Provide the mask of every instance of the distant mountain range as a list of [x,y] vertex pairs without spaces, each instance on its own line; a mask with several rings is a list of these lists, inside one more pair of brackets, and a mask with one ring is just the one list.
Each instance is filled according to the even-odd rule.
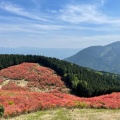
[[63,48],[39,48],[25,47],[12,48],[8,48],[0,47],[0,54],[21,54],[28,55],[26,54],[37,55],[43,55],[49,57],[54,57],[59,59],[63,59],[70,56],[75,54],[76,53],[82,49]]
[[82,50],[76,54],[72,56],[65,59],[66,61],[74,63],[78,65],[91,68],[96,70],[103,71],[111,72],[120,74],[120,41],[116,42],[115,42],[111,44],[104,46],[95,46],[89,47],[85,49]]

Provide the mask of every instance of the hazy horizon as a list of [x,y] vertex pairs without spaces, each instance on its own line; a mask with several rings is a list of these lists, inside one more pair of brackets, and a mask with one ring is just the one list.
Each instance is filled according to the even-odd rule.
[[54,57],[60,59],[64,59],[70,56],[75,54],[81,50],[83,49],[77,48],[79,49],[75,48],[77,49],[73,48],[39,48],[27,47],[9,48],[0,47],[0,54],[20,54],[29,55],[27,54],[36,55],[41,55],[49,57]]

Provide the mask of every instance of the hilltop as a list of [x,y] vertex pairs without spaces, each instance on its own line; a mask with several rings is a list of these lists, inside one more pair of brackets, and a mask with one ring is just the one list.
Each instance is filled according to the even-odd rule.
[[59,92],[66,93],[68,90],[65,85],[63,81],[62,82],[61,77],[56,74],[55,71],[49,68],[38,65],[40,64],[34,63],[21,63],[21,64],[9,67],[0,71],[0,88],[3,90],[23,91],[40,92]]

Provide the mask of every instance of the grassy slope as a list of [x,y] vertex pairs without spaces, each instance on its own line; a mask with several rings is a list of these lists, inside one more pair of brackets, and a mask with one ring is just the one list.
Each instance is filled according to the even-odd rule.
[[[109,120],[120,120],[120,110],[116,110],[102,109],[72,109],[61,108],[57,109],[49,110],[34,112],[34,113],[18,116],[20,117],[9,118],[9,120],[107,120],[109,117]],[[3,119],[1,120],[5,120],[7,119]]]

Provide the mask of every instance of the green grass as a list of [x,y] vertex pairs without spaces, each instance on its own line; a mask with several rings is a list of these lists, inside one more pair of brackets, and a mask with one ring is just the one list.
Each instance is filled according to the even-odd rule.
[[16,117],[6,119],[4,118],[0,120],[109,120],[107,119],[112,120],[120,120],[120,108],[119,110],[103,109],[84,109],[74,108],[70,109],[64,108],[57,108],[59,109],[55,109],[40,111],[28,114],[21,115]]
[[55,115],[52,120],[71,120],[69,116],[68,115],[68,110],[64,108],[65,109],[61,108],[59,109],[58,109]]
[[26,117],[27,115],[26,120],[33,120],[37,119],[41,120],[41,118],[40,117],[48,113],[46,112],[48,111],[39,111],[37,112],[26,115]]

